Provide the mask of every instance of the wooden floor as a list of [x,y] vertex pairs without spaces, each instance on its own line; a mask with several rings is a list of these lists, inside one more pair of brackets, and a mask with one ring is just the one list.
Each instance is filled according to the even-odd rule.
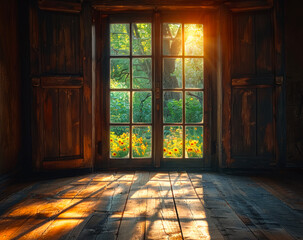
[[265,239],[281,240],[286,239],[303,239],[303,220],[302,197],[294,192],[287,199],[283,193],[283,186],[279,187],[265,179],[212,173],[162,172],[133,172],[121,173],[104,173],[42,181],[35,183],[17,192],[0,202],[0,239],[83,239],[87,240],[94,239],[192,239]]

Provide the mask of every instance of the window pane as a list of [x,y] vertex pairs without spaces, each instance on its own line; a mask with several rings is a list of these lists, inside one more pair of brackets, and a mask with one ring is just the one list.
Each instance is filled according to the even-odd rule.
[[199,126],[189,126],[187,127],[186,128],[186,139],[185,152],[186,150],[185,157],[188,158],[202,158],[203,156],[203,127]]
[[203,77],[204,73],[203,68],[203,58],[186,58],[185,61],[185,87],[188,88],[203,88]]
[[152,93],[150,92],[134,92],[133,95],[133,122],[140,123],[151,123],[152,121]]
[[133,77],[132,75],[133,81],[133,88],[138,89],[150,89],[152,86],[152,63],[151,58],[133,58],[132,61],[132,65]]
[[183,115],[182,117],[183,112],[182,111],[183,105],[182,92],[179,92],[165,91],[163,95],[163,100],[164,102],[163,107],[164,105],[163,112],[163,122],[166,123],[182,123]]
[[111,126],[110,129],[110,157],[113,158],[128,158],[129,156],[129,127],[127,126]]
[[182,126],[164,126],[163,135],[163,157],[166,158],[178,158],[182,157],[183,153],[183,131]]
[[203,25],[201,24],[184,24],[184,28],[185,46],[185,55],[188,56],[203,56],[204,52],[203,51]]
[[110,87],[111,89],[128,88],[130,87],[130,70],[129,59],[127,58],[114,58],[110,59],[110,67],[111,71],[110,72]]
[[129,92],[123,92],[115,91],[111,91],[110,94],[110,122],[113,123],[129,123],[129,115],[130,107],[129,96]]
[[151,157],[152,149],[152,134],[151,130],[152,130],[151,126],[136,126],[132,128],[132,156],[135,158],[146,158]]
[[133,55],[151,55],[151,44],[151,34],[152,30],[151,23],[133,23],[132,26],[132,33],[133,31],[132,38],[132,51]]
[[129,32],[130,32],[129,28],[129,24],[110,24],[110,55],[113,56],[129,55],[130,53],[130,41]]
[[182,88],[182,59],[180,58],[164,58],[163,61],[163,88],[166,89],[175,89]]
[[178,24],[167,23],[163,23],[163,30],[162,28],[163,34],[163,55],[169,55],[173,56],[182,55],[182,24],[176,23]]
[[186,119],[186,123],[199,123],[203,122],[203,103],[204,101],[203,96],[203,92],[201,91],[193,91],[191,92],[186,92],[185,105],[185,111]]

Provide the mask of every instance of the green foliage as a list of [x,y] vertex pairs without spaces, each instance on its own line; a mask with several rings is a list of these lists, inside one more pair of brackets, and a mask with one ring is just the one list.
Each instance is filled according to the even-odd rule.
[[169,99],[164,107],[164,119],[165,123],[178,123],[182,122],[182,99],[177,100],[175,99]]
[[151,123],[152,121],[152,96],[151,92],[135,92],[133,96],[133,121],[139,123]]
[[130,29],[129,24],[110,24],[110,55],[112,56],[116,56],[129,55],[130,51],[130,39],[129,35]]
[[113,123],[128,123],[130,119],[129,118],[129,108],[130,110],[129,101],[129,92],[125,92],[111,91],[110,96],[110,121]]
[[186,107],[185,109],[186,119],[186,123],[199,123],[202,121],[203,117],[203,92],[186,92],[186,99],[185,103]]

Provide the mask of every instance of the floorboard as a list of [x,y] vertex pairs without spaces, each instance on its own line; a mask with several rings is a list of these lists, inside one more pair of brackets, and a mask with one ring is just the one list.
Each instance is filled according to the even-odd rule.
[[[302,197],[300,189],[297,193],[294,187],[287,188],[285,184],[277,180],[273,181],[267,178],[238,176],[215,173],[161,172],[139,172],[112,172],[91,174],[82,176],[39,181],[32,184],[0,201],[0,208],[3,212],[0,216],[0,240],[15,239],[22,239],[26,240],[43,239],[113,240],[148,239],[154,240],[167,239],[179,240],[184,239],[228,239],[232,240],[249,239],[282,240],[303,239],[303,213],[301,207]],[[11,206],[5,210],[3,206]]]

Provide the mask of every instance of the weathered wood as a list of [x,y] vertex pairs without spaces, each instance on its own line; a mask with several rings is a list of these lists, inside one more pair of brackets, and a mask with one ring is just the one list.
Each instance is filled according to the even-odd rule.
[[63,76],[56,76],[52,77],[48,76],[50,77],[41,77],[41,86],[44,88],[81,88],[83,85],[83,77],[75,77],[71,76],[67,77]]
[[233,17],[233,37],[232,35],[233,43],[233,76],[251,75],[255,73],[255,32],[254,15],[249,13],[247,14],[235,14]]
[[149,180],[149,172],[140,172],[135,174],[134,181],[131,187],[130,191],[119,229],[117,239],[126,239],[124,240],[133,239],[144,239],[145,237],[146,218],[147,202],[147,184]]
[[232,37],[230,34],[232,27],[232,21],[231,14],[226,10],[222,8],[221,20],[220,22],[222,35],[221,39],[222,49],[222,86],[223,92],[222,90],[223,97],[222,104],[223,102],[222,110],[223,108],[222,133],[222,141],[223,148],[222,165],[219,167],[229,167],[231,160],[231,81],[231,73],[232,63],[231,65],[232,53],[231,49],[232,43]]
[[200,200],[205,207],[205,211],[207,216],[211,216],[213,218],[216,225],[220,231],[224,238],[231,239],[257,239],[252,233],[250,229],[246,226],[238,216],[231,206],[226,202],[224,197],[219,191],[216,187],[214,179],[208,176],[213,174],[203,173],[205,174],[197,173],[188,173],[193,186]]
[[41,59],[42,73],[45,74],[59,75],[60,74],[81,74],[80,63],[80,42],[79,40],[81,35],[80,30],[80,15],[69,14],[53,12],[42,12],[41,17],[40,29],[41,33],[40,37],[41,45]]
[[42,162],[43,169],[50,170],[68,169],[72,169],[81,168],[85,167],[85,163],[83,158],[77,158],[77,157],[72,159],[60,158],[56,157],[55,159],[52,159],[48,161],[47,160]]
[[94,206],[95,212],[90,215],[85,222],[81,223],[79,230],[79,236],[73,234],[68,235],[73,237],[73,239],[77,236],[77,239],[116,239],[117,233],[128,196],[131,185],[133,180],[134,174],[131,173],[127,174],[118,173],[113,180],[107,187],[105,192],[97,195],[98,199],[98,204]]
[[59,130],[60,132],[59,125],[59,100],[58,89],[44,89],[43,92],[43,98],[44,96],[43,105],[43,119],[40,120],[43,121],[43,129],[44,133],[43,137],[44,151],[44,158],[49,158],[51,159],[56,157],[59,156],[60,151],[59,146]]
[[74,90],[68,89],[59,89],[59,100],[60,104],[59,113],[60,143],[60,157],[69,156],[80,156],[81,154],[81,111],[81,92],[75,88]]
[[255,78],[251,77],[248,77],[244,78],[233,78],[232,81],[232,86],[252,86],[259,85],[263,86],[270,85],[274,85],[275,82],[273,77],[257,77]]
[[256,44],[256,69],[257,75],[270,74],[271,74],[272,76],[274,67],[273,60],[273,49],[274,51],[273,35],[272,12],[270,11],[264,11],[266,12],[262,12],[255,15],[255,22]]
[[223,239],[223,237],[213,222],[211,217],[207,217],[204,207],[200,201],[188,177],[187,173],[170,173],[170,179],[172,187],[172,193],[173,193],[179,220],[182,231],[183,239]]
[[76,13],[80,13],[81,11],[81,3],[71,2],[58,1],[40,0],[39,3],[39,7],[41,10],[54,11],[59,12]]
[[[128,173],[107,173],[95,174],[38,182],[26,193],[27,197],[0,216],[0,239],[125,239],[259,239],[300,239],[303,235],[303,228],[299,223],[303,220],[303,216],[301,212],[286,205],[281,196],[287,189],[286,185],[281,185],[281,175],[274,183],[268,178],[252,178],[220,174],[206,173],[166,173],[130,172]],[[294,190],[289,196],[293,199],[300,196]],[[261,187],[257,183],[271,190],[267,192]],[[273,196],[272,191],[281,193]],[[297,184],[295,189],[301,185]]]
[[232,126],[231,137],[232,141],[231,143],[233,156],[242,155],[256,156],[256,116],[256,89],[237,88],[232,90]]
[[[276,163],[280,166],[285,166],[286,156],[286,106],[285,101],[286,95],[285,84],[285,80],[280,86],[276,87],[275,97],[276,107],[275,111],[276,121],[276,138],[275,147]],[[274,0],[274,6],[275,6],[273,15],[274,35],[274,52],[275,74],[277,76],[285,78],[285,68],[284,64],[285,59],[284,46],[284,28],[283,30],[284,23],[283,19],[284,13],[284,2],[280,0]]]
[[84,82],[82,99],[83,109],[81,113],[83,121],[83,154],[84,162],[86,167],[92,168],[94,163],[95,153],[92,151],[95,149],[92,145],[93,136],[92,129],[93,129],[92,122],[92,55],[92,45],[91,47],[92,39],[92,31],[91,33],[92,18],[90,5],[87,3],[83,3],[83,9],[80,23],[81,39],[81,44],[80,46],[81,52],[80,56],[82,57],[83,74]]
[[169,173],[151,173],[149,181],[147,185],[148,189],[147,211],[146,222],[145,239],[183,239],[177,216],[175,209],[172,191],[169,177]]
[[258,239],[276,239],[278,235],[282,239],[294,239],[303,231],[302,227],[296,227],[296,223],[294,221],[294,216],[296,213],[291,210],[270,194],[247,178],[237,177],[217,176],[219,177],[210,176],[210,180],[214,182],[216,187],[221,193],[229,204],[239,217]]
[[257,134],[257,155],[262,156],[267,156],[271,157],[273,163],[274,157],[273,158],[274,151],[274,143],[275,135],[274,126],[273,121],[274,123],[273,108],[274,105],[273,100],[273,88],[260,88],[256,90],[257,92],[257,130],[256,128]]

